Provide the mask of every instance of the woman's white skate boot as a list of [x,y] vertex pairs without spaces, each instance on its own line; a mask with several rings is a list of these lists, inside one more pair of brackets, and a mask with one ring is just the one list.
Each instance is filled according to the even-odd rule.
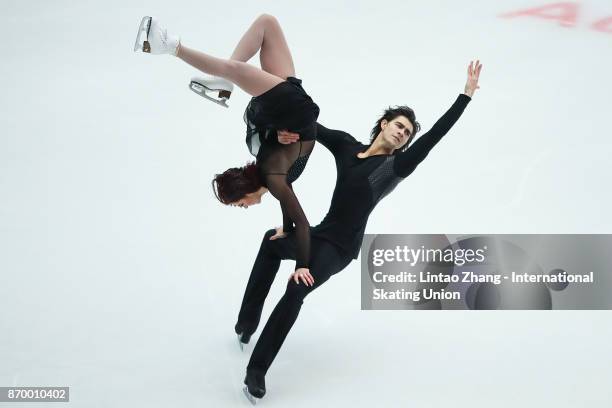
[[[201,77],[193,77],[190,82],[189,87],[192,91],[211,101],[227,108],[228,107],[227,102],[231,95],[234,85],[229,81],[223,78],[213,76],[205,77]],[[210,96],[206,93],[218,93],[218,99],[214,96]]]
[[180,37],[168,34],[166,29],[162,27],[157,19],[149,16],[142,17],[133,51],[141,51],[152,54],[165,54],[176,55],[177,49],[180,42]]

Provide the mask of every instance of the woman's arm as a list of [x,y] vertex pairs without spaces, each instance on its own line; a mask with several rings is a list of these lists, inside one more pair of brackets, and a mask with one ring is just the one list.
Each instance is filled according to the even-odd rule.
[[293,231],[296,235],[297,248],[296,255],[296,269],[309,267],[310,251],[310,225],[296,196],[291,188],[286,181],[286,175],[282,174],[266,175],[266,180],[269,191],[273,196],[279,200],[283,213],[283,218],[284,222],[291,222],[295,225]]
[[[293,221],[285,204],[281,201],[279,201],[281,208],[283,219],[283,232],[286,234],[294,231],[294,225]],[[291,185],[288,185],[291,190],[293,191]]]

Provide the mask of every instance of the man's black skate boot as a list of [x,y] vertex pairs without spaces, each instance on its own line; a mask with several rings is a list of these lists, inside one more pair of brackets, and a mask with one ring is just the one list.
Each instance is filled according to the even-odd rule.
[[251,370],[247,370],[247,373],[244,382],[246,386],[244,389],[245,394],[252,403],[256,403],[255,398],[259,399],[263,397],[266,393],[265,382],[265,375],[260,371]]
[[245,345],[249,343],[251,336],[251,334],[247,333],[245,333],[243,328],[242,327],[238,322],[235,326],[235,331],[238,336],[238,340],[241,350],[243,350],[244,346]]

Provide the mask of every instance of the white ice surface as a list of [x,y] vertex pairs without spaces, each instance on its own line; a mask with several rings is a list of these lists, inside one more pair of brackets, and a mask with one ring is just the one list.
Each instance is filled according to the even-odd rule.
[[[232,330],[250,269],[264,231],[280,222],[278,205],[270,198],[247,211],[221,206],[210,192],[212,174],[247,161],[242,113],[249,96],[235,91],[228,110],[208,102],[188,90],[188,80],[198,71],[173,58],[131,52],[140,16],[155,14],[188,45],[226,58],[250,22],[262,11],[276,15],[285,29],[300,79],[321,108],[320,122],[366,141],[373,123],[387,105],[409,104],[426,131],[463,90],[467,62],[478,57],[484,62],[481,87],[459,122],[416,171],[376,208],[368,224],[368,233],[612,233],[610,181],[612,34],[592,30],[591,23],[612,15],[608,1],[582,1],[577,25],[563,28],[554,21],[527,17],[503,20],[501,13],[548,4],[536,1],[308,1],[207,2],[39,1],[2,0],[0,22],[0,386],[71,386],[70,407],[206,407],[249,406],[240,390],[249,352],[240,354]],[[610,312],[392,312],[360,310],[360,262],[355,262],[306,299],[302,312],[268,374],[265,407],[578,407],[611,407],[612,329]],[[295,188],[312,224],[318,223],[327,210],[336,176],[332,156],[319,145]],[[264,320],[282,294],[291,263],[283,264],[264,310]],[[19,403],[18,407],[46,405]]]

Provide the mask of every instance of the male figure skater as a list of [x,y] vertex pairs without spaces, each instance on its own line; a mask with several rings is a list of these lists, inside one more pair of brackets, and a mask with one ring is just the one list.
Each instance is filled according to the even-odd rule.
[[[336,161],[337,179],[329,210],[321,223],[311,229],[311,255],[309,272],[296,271],[291,275],[284,294],[270,316],[253,351],[247,367],[245,394],[252,401],[265,395],[265,375],[297,317],[304,299],[309,293],[324,283],[329,277],[343,269],[358,256],[368,218],[377,203],[394,189],[398,183],[410,175],[459,118],[476,90],[482,65],[477,61],[468,65],[468,77],[463,93],[459,95],[448,111],[437,121],[431,129],[408,147],[409,143],[420,128],[413,111],[406,106],[388,110],[377,122],[372,132],[371,145],[364,145],[345,132],[337,130],[331,130],[317,123],[317,140],[330,150]],[[264,302],[276,274],[283,259],[296,259],[296,237],[279,229],[267,231],[264,236],[247,285],[235,329],[241,343],[246,344],[259,324]],[[279,142],[292,143],[299,139],[299,134],[279,131]]]

